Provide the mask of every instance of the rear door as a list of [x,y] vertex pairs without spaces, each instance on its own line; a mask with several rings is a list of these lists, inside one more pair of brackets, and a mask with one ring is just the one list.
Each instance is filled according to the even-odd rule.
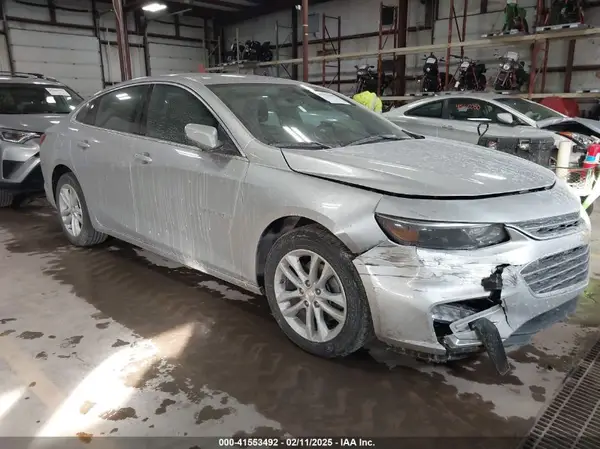
[[134,140],[142,132],[140,123],[149,84],[129,86],[108,92],[89,103],[79,112],[76,119],[80,126],[71,128],[71,155],[75,171],[84,193],[89,210],[101,224],[115,233],[135,238],[136,233],[135,226],[134,207],[129,170],[130,162],[135,153]]
[[394,117],[393,115],[386,116],[388,119],[409,131],[428,136],[436,137],[440,136],[440,128],[443,124],[442,120],[443,106],[443,100],[438,100],[425,103],[406,110],[402,115]]

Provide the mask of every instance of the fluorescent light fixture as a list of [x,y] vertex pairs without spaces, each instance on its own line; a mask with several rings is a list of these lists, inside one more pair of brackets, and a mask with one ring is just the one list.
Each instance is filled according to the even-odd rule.
[[154,2],[145,5],[141,8],[145,11],[152,12],[158,12],[166,9],[168,5],[161,3]]

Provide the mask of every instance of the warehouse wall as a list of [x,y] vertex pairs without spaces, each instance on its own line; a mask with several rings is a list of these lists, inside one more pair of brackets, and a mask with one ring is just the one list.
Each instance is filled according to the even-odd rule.
[[[90,96],[102,88],[101,52],[104,65],[104,79],[107,84],[121,81],[118,53],[116,44],[114,13],[103,14],[100,19],[100,33],[98,37],[94,34],[91,1],[87,0],[70,1],[56,0],[56,24],[41,24],[52,21],[46,0],[26,0],[41,6],[25,5],[14,0],[7,0],[6,9],[14,63],[17,71],[42,73],[60,80],[85,96]],[[197,71],[199,64],[205,63],[204,34],[204,19],[180,17],[180,38],[176,37],[176,30],[173,17],[169,17],[150,22],[148,30],[150,35],[149,40],[150,70],[153,75],[177,72]],[[129,34],[130,47],[133,77],[145,76],[146,70],[141,36]],[[0,69],[7,72],[10,68],[5,36],[0,36]],[[128,18],[129,31],[135,31],[135,24],[132,16]],[[111,5],[99,2],[98,7],[108,9]],[[157,37],[152,35],[161,35],[166,37]]]
[[[378,31],[379,11],[380,0],[338,0],[310,7],[310,13],[341,16],[341,32],[342,36]],[[479,14],[481,5],[480,0],[469,0],[467,10],[467,25],[466,40],[480,39],[483,34],[502,29],[503,11],[506,0],[488,0],[488,14]],[[241,41],[248,39],[275,41],[275,21],[287,26],[291,26],[291,11],[283,11],[229,27],[225,31],[228,46],[233,42],[237,30]],[[408,32],[407,45],[412,46],[447,42],[448,30],[449,0],[440,0],[438,19],[435,23],[434,30],[424,29]],[[577,40],[574,66],[600,64],[600,53],[597,39]],[[507,52],[509,47],[499,46],[495,48],[465,50],[465,55],[483,60],[488,66],[488,77],[495,76],[497,68],[494,54]],[[341,53],[378,50],[378,36],[341,41]],[[548,68],[564,68],[567,57],[568,41],[555,41],[550,44]],[[425,27],[425,5],[419,0],[409,0],[408,25],[417,29]],[[580,72],[573,71],[571,89],[598,87],[599,81],[594,71]],[[354,75],[356,64],[365,63],[376,64],[376,56],[362,59],[342,62],[342,79],[351,79]],[[564,73],[547,73],[546,91],[563,92]],[[407,75],[421,75],[423,55],[407,55]],[[310,81],[319,83],[322,79],[322,64],[313,62],[309,67]],[[534,21],[536,0],[520,0],[519,4],[527,9],[527,17],[530,23]],[[586,11],[586,22],[600,26],[600,6]],[[529,45],[514,46],[529,67],[531,54]],[[463,1],[455,0],[455,8],[460,28],[462,27]],[[312,44],[309,51],[309,56],[316,56],[322,45]],[[281,49],[280,59],[292,57],[290,48]],[[326,67],[326,80],[331,80],[336,69],[332,67]],[[407,92],[417,91],[416,82],[407,81]],[[290,35],[290,30],[281,28],[279,40],[283,40]],[[457,25],[453,25],[453,42],[458,43]],[[329,33],[334,37],[338,35],[333,20]],[[460,45],[454,44],[451,53],[460,53]],[[394,40],[390,36],[384,48],[391,48]],[[352,85],[344,84],[341,91],[351,91]],[[311,39],[322,38],[321,29]],[[383,4],[396,5],[396,0],[389,0]],[[446,56],[443,51],[438,53],[438,57]],[[538,67],[543,59],[540,53]],[[453,63],[451,71],[457,68]]]

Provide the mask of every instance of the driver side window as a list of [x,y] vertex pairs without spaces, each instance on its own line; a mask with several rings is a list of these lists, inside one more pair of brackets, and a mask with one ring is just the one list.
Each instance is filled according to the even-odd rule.
[[484,121],[492,123],[499,123],[497,115],[506,111],[488,102],[471,98],[453,98],[448,100],[448,117],[450,120],[469,121]]
[[185,126],[190,123],[215,127],[218,131],[219,140],[228,146],[234,146],[231,141],[209,109],[197,98],[185,89],[175,86],[164,84],[158,84],[154,86],[148,107],[146,126],[146,136],[182,145],[194,145],[188,139],[185,132]]

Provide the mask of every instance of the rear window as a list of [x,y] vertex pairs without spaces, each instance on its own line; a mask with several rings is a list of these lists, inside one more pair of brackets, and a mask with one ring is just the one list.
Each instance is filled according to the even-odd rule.
[[0,114],[68,114],[77,107],[83,100],[79,95],[67,87],[63,86],[55,86],[27,84],[3,84],[0,84]]

